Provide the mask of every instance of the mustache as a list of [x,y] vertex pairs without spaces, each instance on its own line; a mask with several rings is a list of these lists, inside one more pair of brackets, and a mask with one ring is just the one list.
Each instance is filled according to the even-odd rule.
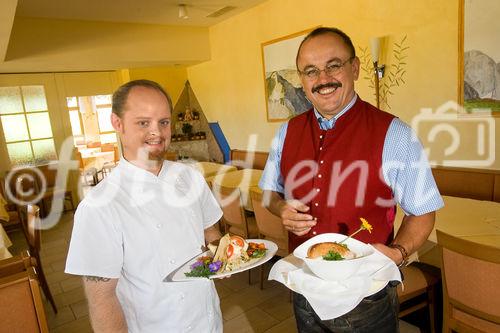
[[340,82],[327,82],[329,83],[320,84],[316,86],[313,87],[311,91],[313,92],[311,93],[315,93],[324,88],[338,88],[342,87],[342,83]]

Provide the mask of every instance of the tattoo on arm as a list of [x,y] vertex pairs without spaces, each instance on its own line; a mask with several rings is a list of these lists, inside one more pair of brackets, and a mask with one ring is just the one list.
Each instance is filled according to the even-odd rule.
[[111,280],[110,278],[101,277],[95,276],[84,276],[84,277],[88,283],[89,281],[98,282],[107,282]]

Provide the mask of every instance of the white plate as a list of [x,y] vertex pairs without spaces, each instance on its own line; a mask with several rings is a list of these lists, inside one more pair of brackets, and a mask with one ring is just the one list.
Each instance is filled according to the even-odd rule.
[[[265,256],[260,258],[252,259],[248,262],[244,264],[244,266],[229,272],[225,272],[212,275],[207,278],[211,279],[222,278],[230,275],[246,271],[261,265],[270,260],[278,250],[278,246],[273,242],[268,240],[260,239],[247,239],[246,242],[260,243],[264,243],[267,250]],[[196,256],[190,260],[182,266],[172,274],[171,274],[163,281],[188,281],[192,280],[205,279],[205,277],[188,277],[184,275],[192,270],[191,269],[190,266],[197,261],[198,258],[207,255],[212,255],[211,251],[209,250]]]

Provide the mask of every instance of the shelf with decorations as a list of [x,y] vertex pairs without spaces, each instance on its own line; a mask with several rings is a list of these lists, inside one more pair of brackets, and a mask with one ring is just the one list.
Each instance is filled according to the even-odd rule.
[[210,128],[207,120],[200,105],[197,100],[191,87],[189,81],[186,81],[185,86],[174,108],[172,116],[172,134],[171,143],[168,150],[169,154],[177,153],[178,156],[188,157],[200,161],[213,161],[223,163],[223,155]]

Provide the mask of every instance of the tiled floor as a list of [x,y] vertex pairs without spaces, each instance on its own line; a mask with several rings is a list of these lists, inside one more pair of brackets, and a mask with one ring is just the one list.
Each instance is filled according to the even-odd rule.
[[[264,290],[259,290],[259,270],[255,268],[252,272],[252,284],[248,285],[248,273],[236,274],[229,278],[216,281],[216,285],[221,302],[221,306],[224,322],[224,332],[247,332],[292,333],[297,332],[288,289],[274,281],[266,281]],[[53,311],[48,302],[44,303],[51,333],[81,333],[92,332],[89,320],[87,305],[80,277],[69,275],[64,273],[65,262],[72,228],[73,213],[66,213],[56,227],[49,230],[44,230],[42,234],[42,250],[41,255],[43,267],[52,293],[58,308],[57,316]],[[9,235],[14,245],[9,249],[14,255],[27,248],[26,242],[21,231],[15,231]],[[400,328],[402,333],[419,332],[416,327],[403,323]],[[268,271],[272,264],[268,262],[265,267]]]
[[[294,318],[288,290],[279,283],[272,281],[266,281],[264,290],[260,290],[258,269],[253,269],[252,274],[252,284],[248,285],[248,274],[244,273],[237,274],[227,279],[216,281],[216,285],[221,301],[221,306],[224,322],[224,332],[270,332],[277,333],[281,332],[292,333],[296,331]],[[52,293],[58,308],[57,316],[47,302],[45,305],[46,312],[48,319],[50,332],[59,333],[77,333],[92,332],[89,321],[87,305],[81,282],[81,278],[64,273],[64,266],[72,228],[72,213],[66,213],[56,227],[49,230],[44,230],[42,234],[42,246],[41,257],[44,270]],[[27,247],[22,231],[15,231],[9,235],[14,245],[9,249],[14,255]],[[267,269],[271,268],[269,263]]]

